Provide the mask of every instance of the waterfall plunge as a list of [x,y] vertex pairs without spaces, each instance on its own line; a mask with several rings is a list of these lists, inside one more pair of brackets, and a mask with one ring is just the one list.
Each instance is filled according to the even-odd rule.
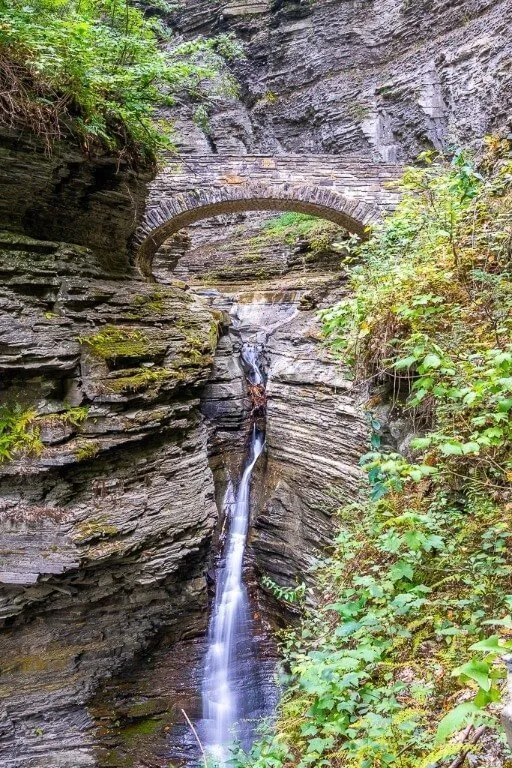
[[[253,627],[247,590],[242,577],[243,562],[250,516],[250,487],[253,468],[264,447],[264,436],[254,424],[252,433],[248,457],[237,492],[229,484],[223,506],[230,525],[220,567],[217,572],[217,588],[210,621],[205,669],[202,686],[204,747],[218,763],[224,764],[229,755],[229,744],[238,739],[245,747],[250,745],[253,729],[251,719],[261,706],[257,664],[253,650]],[[263,378],[257,359],[257,350],[251,345],[246,344],[241,355],[250,368],[250,380],[256,384],[263,384]]]

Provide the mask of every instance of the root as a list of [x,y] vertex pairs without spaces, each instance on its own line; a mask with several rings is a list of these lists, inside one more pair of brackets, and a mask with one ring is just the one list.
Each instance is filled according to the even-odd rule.
[[29,66],[17,60],[9,51],[4,49],[0,54],[0,126],[16,130],[27,130],[43,139],[46,152],[50,154],[53,143],[62,138],[62,117],[67,111],[69,98],[58,93],[48,84],[42,81],[38,75],[30,70]]

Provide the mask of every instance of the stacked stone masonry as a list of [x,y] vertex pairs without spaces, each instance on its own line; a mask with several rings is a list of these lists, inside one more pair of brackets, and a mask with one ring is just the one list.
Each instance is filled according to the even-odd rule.
[[360,235],[385,212],[393,209],[398,199],[398,190],[392,186],[401,174],[401,167],[395,164],[373,162],[363,157],[354,156],[342,158],[325,155],[245,156],[241,157],[222,155],[173,159],[168,157],[169,162],[150,185],[150,197],[142,222],[136,233],[134,243],[136,263],[140,272],[147,277],[151,277],[152,259],[159,247],[172,235],[195,221],[220,214],[256,210],[296,211],[320,216]]

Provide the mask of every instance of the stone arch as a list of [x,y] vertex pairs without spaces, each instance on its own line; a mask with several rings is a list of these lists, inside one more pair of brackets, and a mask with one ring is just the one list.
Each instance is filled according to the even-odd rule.
[[267,210],[288,211],[313,215],[329,220],[352,232],[364,237],[366,228],[380,217],[380,211],[368,203],[356,198],[351,198],[328,188],[315,186],[269,185],[245,184],[182,193],[147,210],[142,223],[135,234],[135,266],[144,277],[151,279],[153,257],[161,245],[170,237],[181,229],[199,220],[218,215],[238,212]]

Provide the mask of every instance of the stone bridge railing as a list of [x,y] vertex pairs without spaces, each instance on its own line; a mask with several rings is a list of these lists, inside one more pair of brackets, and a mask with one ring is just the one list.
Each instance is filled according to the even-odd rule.
[[330,155],[282,155],[273,157],[263,156],[219,156],[170,158],[169,163],[150,185],[149,203],[134,239],[136,265],[143,275],[150,278],[153,258],[159,247],[174,233],[198,220],[221,214],[252,210],[294,211],[316,215],[334,222],[350,231],[363,236],[367,227],[379,219],[384,212],[392,210],[399,199],[398,191],[389,184],[398,179],[402,169],[396,165],[375,162],[361,157],[342,158]]

